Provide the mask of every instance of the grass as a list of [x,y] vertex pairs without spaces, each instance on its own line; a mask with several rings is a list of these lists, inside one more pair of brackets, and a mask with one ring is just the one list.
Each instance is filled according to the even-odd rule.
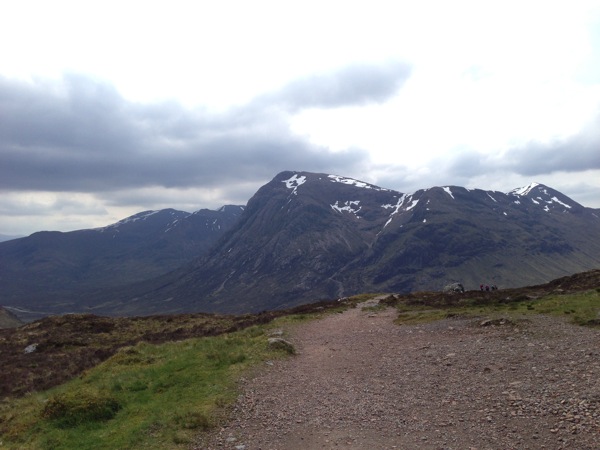
[[600,325],[600,288],[580,293],[567,295],[554,295],[531,303],[526,306],[529,311],[535,311],[539,313],[561,316],[568,316],[571,321],[579,325],[584,325],[593,326]]
[[377,312],[385,310],[387,307],[385,304],[380,303],[370,306],[364,306],[360,309],[363,311],[366,312]]
[[483,303],[480,297],[470,299],[468,295],[451,304],[440,302],[436,304],[425,304],[414,302],[404,302],[400,300],[396,304],[398,311],[397,324],[414,324],[430,322],[453,316],[510,315],[547,314],[557,316],[568,317],[571,322],[579,325],[596,326],[600,325],[600,288],[576,293],[543,295],[539,298],[518,297],[513,300],[495,298]]
[[448,311],[444,310],[406,310],[404,309],[399,311],[398,316],[395,321],[396,324],[403,325],[414,325],[418,324],[431,322],[443,319],[447,317],[452,313]]
[[267,346],[267,331],[274,325],[256,326],[240,331],[215,337],[206,337],[155,345],[144,343],[122,349],[104,363],[87,371],[81,376],[53,389],[3,403],[0,410],[1,447],[9,449],[76,449],[85,450],[115,448],[122,449],[165,449],[188,448],[197,434],[216,425],[237,395],[236,382],[242,372],[267,360],[282,357],[286,354]]

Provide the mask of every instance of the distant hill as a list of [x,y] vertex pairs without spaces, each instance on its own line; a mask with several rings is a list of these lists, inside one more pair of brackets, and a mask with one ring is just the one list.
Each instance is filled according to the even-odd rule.
[[3,242],[11,240],[16,239],[23,237],[23,236],[6,235],[0,234],[0,242]]
[[[82,290],[103,289],[155,277],[175,269],[204,254],[237,220],[245,207],[229,205],[216,211],[204,209],[191,213],[170,209],[142,212],[105,227],[63,233],[42,231],[23,238],[0,243],[0,304],[16,306],[34,305],[34,309],[44,309],[47,304],[56,304],[65,296],[79,295]],[[59,307],[58,311],[66,312],[70,311]]]
[[600,211],[585,207],[550,187],[535,183],[506,193],[451,186],[429,188],[406,194],[345,177],[307,172],[283,172],[256,192],[236,223],[205,256],[169,274],[120,289],[93,293],[82,300],[73,299],[71,305],[104,314],[143,314],[190,311],[239,313],[291,307],[318,299],[342,297],[362,292],[406,292],[424,290],[439,290],[449,282],[460,281],[470,290],[482,284],[495,284],[503,288],[543,283],[555,278],[600,267]]

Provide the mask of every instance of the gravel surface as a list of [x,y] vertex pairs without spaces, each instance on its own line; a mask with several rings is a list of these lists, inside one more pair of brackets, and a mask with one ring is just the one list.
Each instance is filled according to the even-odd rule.
[[423,325],[401,326],[392,324],[397,312],[390,308],[376,312],[361,309],[363,305],[342,314],[335,314],[286,330],[300,354],[294,357],[271,363],[254,378],[242,381],[242,392],[226,426],[197,444],[196,449],[275,450],[322,449],[600,449],[600,334],[598,330],[571,325],[560,319],[542,316],[531,316],[501,320],[451,318]]

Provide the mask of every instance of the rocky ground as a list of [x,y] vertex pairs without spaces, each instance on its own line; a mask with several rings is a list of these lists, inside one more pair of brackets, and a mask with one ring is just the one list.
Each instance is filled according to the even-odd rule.
[[364,310],[360,307],[289,329],[290,337],[300,354],[287,360],[270,363],[254,377],[242,381],[242,392],[227,424],[212,435],[199,438],[195,448],[248,450],[343,449],[600,449],[600,330],[571,325],[560,319],[533,315],[518,319],[497,320],[453,318],[422,325],[393,325],[396,311],[391,308],[380,311]]

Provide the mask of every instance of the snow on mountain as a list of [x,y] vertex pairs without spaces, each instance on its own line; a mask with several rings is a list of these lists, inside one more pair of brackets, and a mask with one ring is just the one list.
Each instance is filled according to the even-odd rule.
[[291,178],[281,181],[286,184],[287,189],[292,189],[292,193],[293,195],[297,195],[297,188],[306,182],[306,176],[299,176],[295,173]]
[[513,195],[524,196],[528,195],[530,191],[541,184],[534,182],[533,182],[528,185],[527,186],[514,189],[512,191],[508,192],[508,195],[515,194]]
[[331,175],[331,174],[327,176],[331,182],[335,182],[354,186],[367,189],[373,189],[379,191],[387,191],[387,190],[371,184],[353,179],[352,178],[344,177],[336,175]]
[[[540,206],[544,211],[549,212],[553,209],[559,209],[566,213],[574,207],[581,207],[579,205],[558,192],[555,191],[539,183],[533,182],[524,187],[514,189],[506,194],[510,196],[519,198],[513,202],[516,204],[521,204],[521,200],[527,198],[535,205]],[[559,198],[560,195],[563,199]]]
[[345,201],[341,207],[337,200],[334,205],[330,205],[333,210],[340,212],[340,213],[344,211],[352,213],[357,217],[360,218],[359,213],[361,209],[359,200],[353,201]]
[[453,194],[450,188],[451,187],[443,187],[443,190],[450,195],[451,198],[452,196],[452,199],[455,199]]

